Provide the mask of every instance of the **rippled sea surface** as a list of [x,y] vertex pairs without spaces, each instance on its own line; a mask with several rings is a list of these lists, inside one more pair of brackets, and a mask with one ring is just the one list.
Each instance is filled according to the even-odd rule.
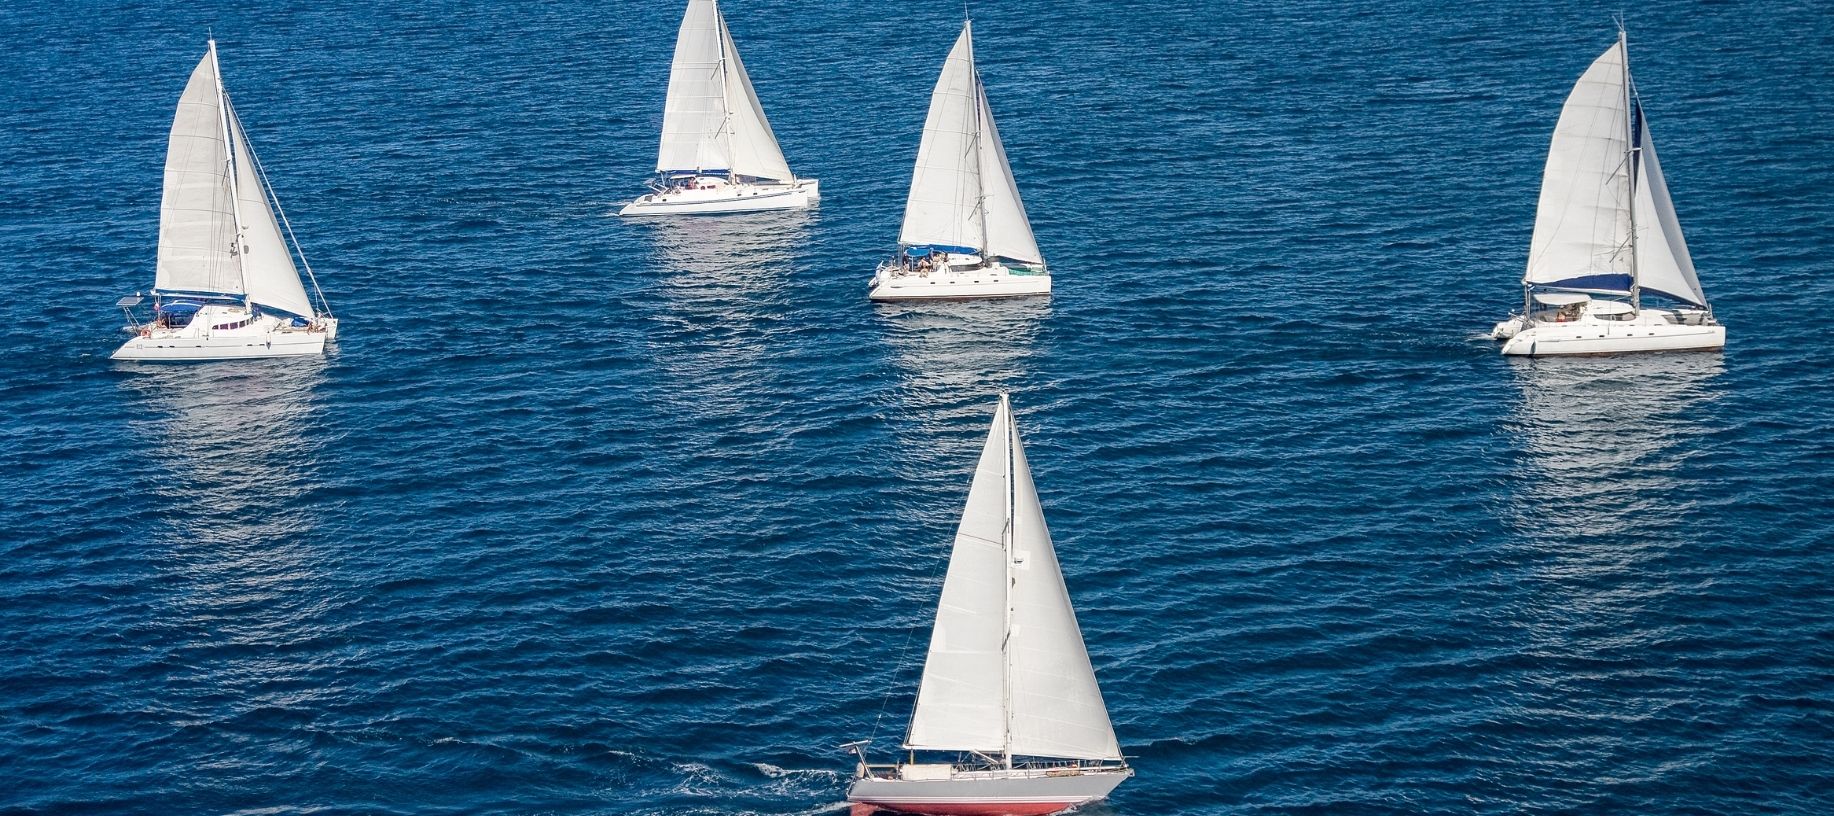
[[[950,536],[997,390],[1009,389],[1117,734],[1139,773],[1093,814],[1834,812],[1834,414],[1826,325],[1834,303],[1834,17],[1822,3],[1112,3],[976,2],[976,53],[1057,291],[1048,301],[872,307],[864,281],[893,244],[929,89],[959,24],[959,4],[727,0],[729,22],[792,167],[823,182],[818,213],[635,223],[612,216],[651,169],[678,3],[156,5],[82,1],[0,5],[0,491],[0,811],[31,813],[385,813],[813,814],[841,811],[851,738],[889,753],[902,735]],[[1628,7],[1633,65],[1701,276],[1731,339],[1724,353],[1511,362],[1479,335],[1516,305],[1546,143],[1570,83],[1612,40],[1617,9]],[[156,366],[110,364],[119,296],[151,285],[164,140],[176,97],[214,29],[226,82],[344,327],[324,360]]]

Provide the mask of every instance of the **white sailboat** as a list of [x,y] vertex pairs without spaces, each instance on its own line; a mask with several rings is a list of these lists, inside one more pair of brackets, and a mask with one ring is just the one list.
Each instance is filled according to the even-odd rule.
[[335,339],[338,327],[313,279],[317,305],[308,297],[288,246],[293,233],[283,214],[276,219],[277,204],[221,82],[215,41],[209,40],[207,52],[192,73],[179,102],[170,134],[165,169],[151,322],[140,324],[131,311],[144,300],[138,295],[124,298],[117,304],[127,310],[134,335],[110,356],[117,360],[208,360],[322,354],[326,341]]
[[999,297],[1049,294],[1052,278],[1037,245],[1000,138],[974,61],[971,24],[965,22],[934,88],[917,157],[896,254],[878,267],[869,287],[871,300]]
[[[1644,113],[1628,68],[1626,34],[1620,28],[1618,41],[1591,65],[1568,96],[1555,129],[1545,170],[1526,272],[1523,311],[1497,324],[1491,336],[1503,341],[1502,354],[1533,356],[1675,350],[1712,350],[1724,347],[1725,329],[1714,318],[1697,277],[1665,183]],[[1649,308],[1642,303],[1648,294],[1673,302],[1670,308]]]
[[[849,802],[906,813],[973,816],[1048,814],[1102,798],[1133,773],[1120,751],[1066,590],[1007,397],[1002,395],[978,464],[952,550],[917,699],[903,747],[908,761],[891,764],[869,764],[860,741],[848,745],[860,759],[847,796]],[[945,754],[943,761],[918,762],[917,752]]]
[[669,83],[655,178],[649,183],[652,190],[621,209],[620,216],[727,213],[810,208],[819,201],[819,180],[796,177],[790,170],[761,107],[716,0],[689,0],[678,34]]

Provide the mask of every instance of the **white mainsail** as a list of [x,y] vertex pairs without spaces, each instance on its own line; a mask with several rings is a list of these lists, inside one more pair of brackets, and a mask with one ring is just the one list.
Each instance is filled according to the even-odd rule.
[[689,0],[679,31],[672,64],[656,171],[729,171],[734,175],[785,182],[794,178],[764,114],[716,0]]
[[1624,41],[1622,37],[1585,71],[1565,102],[1550,145],[1524,282],[1533,285],[1555,285],[1606,292],[1629,292],[1632,267],[1629,245],[1630,224],[1629,127],[1629,110]]
[[1008,410],[1003,401],[983,448],[954,542],[917,699],[904,747],[911,749],[999,752],[1006,746],[1003,639],[1006,601],[1004,560],[1009,488],[1007,478]]
[[232,251],[236,229],[234,207],[229,181],[229,155],[219,101],[214,45],[195,68],[181,96],[169,135],[161,206],[155,282],[156,291],[236,295],[243,293],[241,267]]
[[952,553],[906,748],[965,751],[1059,758],[1116,759],[1122,758],[1074,615],[1007,400],[1002,398],[979,462]]
[[234,148],[237,198],[244,231],[244,252],[241,258],[248,300],[257,305],[308,318],[316,315],[270,204],[268,190],[256,167],[256,163],[239,120],[232,108],[226,106]]
[[1639,165],[1635,203],[1637,283],[1642,289],[1697,306],[1706,307],[1706,299],[1699,282],[1667,188],[1646,119],[1639,108]]
[[971,24],[966,22],[946,61],[934,89],[918,153],[899,240],[906,245],[935,245],[971,248],[988,255],[1035,263],[1043,263],[974,63]]
[[[244,296],[249,303],[305,317],[315,316],[241,126],[221,89],[215,46],[212,41],[181,96],[169,138],[162,204],[155,288],[156,292]],[[235,238],[238,219],[243,231],[239,249]]]

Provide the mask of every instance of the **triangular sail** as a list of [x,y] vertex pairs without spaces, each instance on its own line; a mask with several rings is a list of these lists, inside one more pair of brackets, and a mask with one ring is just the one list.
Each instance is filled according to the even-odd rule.
[[904,747],[911,749],[999,752],[1005,748],[1004,661],[1002,650],[1006,600],[1004,564],[1008,485],[1006,471],[1008,435],[1007,411],[1002,404],[983,448],[951,553],[918,696]]
[[973,62],[970,26],[965,25],[948,56],[932,94],[912,178],[899,241],[907,245],[936,245],[981,250],[986,229],[978,202],[982,194],[981,163],[976,143],[979,129],[977,123],[980,95]]
[[269,201],[269,192],[262,180],[238,118],[231,108],[229,122],[233,139],[239,211],[244,227],[244,252],[241,258],[249,301],[259,306],[309,318],[315,314]]
[[1524,283],[1608,292],[1629,292],[1632,264],[1629,250],[1630,206],[1628,95],[1624,45],[1622,38],[1595,61],[1576,84],[1563,107],[1549,148]]
[[906,748],[1097,760],[1122,759],[1071,605],[1009,405],[1003,398],[982,451],[951,556]]
[[155,286],[156,291],[238,295],[243,292],[241,270],[234,253],[235,218],[228,176],[229,160],[218,96],[218,80],[213,53],[207,53],[194,69],[180,99],[169,136],[161,205]]
[[726,103],[728,107],[732,159],[730,169],[740,176],[787,182],[794,178],[759,101],[722,15],[719,27],[729,66],[726,76]]
[[672,65],[656,171],[729,171],[735,175],[783,181],[793,178],[750,82],[715,0],[690,0],[679,29]]
[[971,25],[965,22],[933,90],[913,176],[899,240],[902,244],[956,247],[1030,263],[1043,263],[974,62]]
[[1646,119],[1639,108],[1639,163],[1635,218],[1638,233],[1636,274],[1639,287],[1646,292],[1653,292],[1678,301],[1704,307],[1706,299],[1700,285],[1666,185]]
[[1014,523],[1012,537],[1012,623],[1010,641],[1010,753],[1018,755],[1115,761],[1122,758],[1076,619],[1016,428],[1012,440],[1014,495]]
[[985,94],[977,74],[976,87],[981,128],[979,143],[980,177],[982,184],[982,206],[987,246],[982,249],[986,255],[1008,258],[1019,261],[1042,264],[1043,258],[1038,248]]

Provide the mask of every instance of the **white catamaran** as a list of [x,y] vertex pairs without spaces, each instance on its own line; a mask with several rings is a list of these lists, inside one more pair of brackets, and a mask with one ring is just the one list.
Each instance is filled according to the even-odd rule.
[[666,100],[662,134],[652,191],[621,209],[620,216],[727,213],[810,208],[819,201],[819,180],[798,178],[790,170],[758,100],[716,0],[690,0],[678,33]]
[[[1532,356],[1676,350],[1710,350],[1724,347],[1725,329],[1714,318],[1698,280],[1667,188],[1628,64],[1626,35],[1620,28],[1618,41],[1591,65],[1566,99],[1550,145],[1525,276],[1523,311],[1497,324],[1491,336],[1503,342],[1502,354]],[[1642,298],[1653,294],[1675,303],[1671,308],[1646,308]]]
[[207,360],[323,354],[325,342],[335,339],[338,326],[313,278],[318,306],[308,297],[289,248],[292,230],[269,187],[221,82],[215,40],[210,40],[180,99],[170,134],[165,169],[151,322],[140,324],[131,311],[144,300],[136,294],[117,303],[128,313],[134,335],[111,356],[118,360]]
[[869,285],[871,300],[999,297],[1049,294],[1051,277],[1037,245],[1000,138],[974,61],[971,24],[965,22],[934,88],[915,165],[896,255],[879,266]]
[[[899,812],[956,816],[1026,816],[1052,813],[1102,798],[1132,774],[1121,753],[1073,611],[1006,396],[1002,395],[978,464],[952,550],[917,699],[903,747],[910,752],[906,762],[882,765],[868,763],[862,741],[846,745],[858,755],[857,773],[846,797],[851,802]],[[941,761],[917,762],[918,751],[947,754]]]

